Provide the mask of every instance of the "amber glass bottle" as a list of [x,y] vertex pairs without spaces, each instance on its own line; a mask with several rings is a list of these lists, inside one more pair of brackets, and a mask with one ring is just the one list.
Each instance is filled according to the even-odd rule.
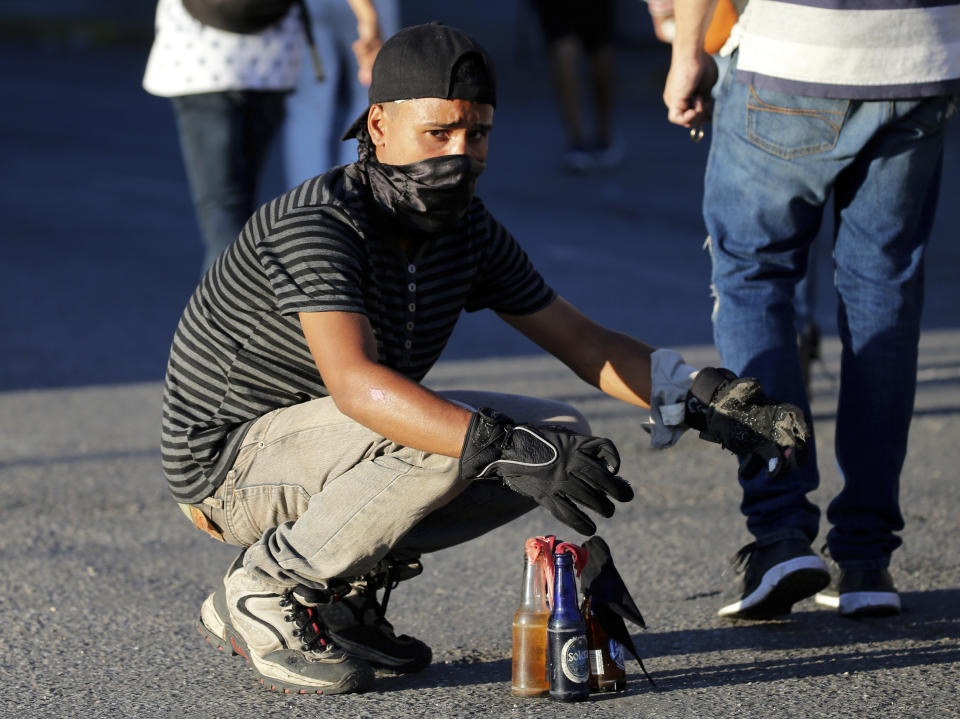
[[589,684],[591,692],[620,692],[626,690],[626,676],[623,649],[619,642],[609,637],[598,621],[596,614],[592,611],[589,594],[585,593],[581,611],[586,623],[587,642],[589,654]]
[[542,566],[538,563],[531,563],[525,554],[520,605],[514,614],[513,623],[512,682],[511,691],[514,696],[541,696],[549,693],[549,684],[546,667],[547,649],[547,624],[550,614],[545,594],[546,586]]

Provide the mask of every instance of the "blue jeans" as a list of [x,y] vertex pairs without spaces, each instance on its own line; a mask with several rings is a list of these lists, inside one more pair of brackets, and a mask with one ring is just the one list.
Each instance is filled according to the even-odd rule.
[[203,269],[209,268],[224,249],[235,240],[246,221],[256,208],[259,179],[272,142],[284,118],[284,91],[267,91],[238,90],[187,95],[171,98],[177,120],[182,153],[205,249]]
[[[884,567],[900,541],[899,475],[904,461],[915,392],[920,318],[923,299],[923,259],[936,208],[941,172],[945,123],[955,99],[946,97],[893,101],[855,101],[786,95],[737,83],[733,71],[725,79],[714,112],[714,134],[705,177],[704,216],[711,239],[715,342],[725,365],[738,374],[757,377],[768,395],[797,404],[810,414],[797,351],[793,297],[796,285],[807,273],[810,246],[821,223],[824,205],[834,192],[834,283],[838,298],[838,328],[843,350],[834,449],[844,485],[826,512],[831,528],[826,540],[832,557],[844,568]],[[806,466],[784,479],[772,482],[765,474],[741,483],[748,528],[756,538],[803,533],[813,542],[819,527],[819,510],[805,496],[819,485],[814,452]]]

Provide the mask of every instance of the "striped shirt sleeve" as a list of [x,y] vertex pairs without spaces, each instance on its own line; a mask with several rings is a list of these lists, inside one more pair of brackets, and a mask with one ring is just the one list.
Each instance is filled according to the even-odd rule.
[[522,315],[531,314],[544,308],[556,297],[556,293],[546,282],[533,265],[528,256],[509,232],[487,212],[488,229],[488,241],[474,286],[465,306],[466,311],[471,312],[487,308],[503,314]]

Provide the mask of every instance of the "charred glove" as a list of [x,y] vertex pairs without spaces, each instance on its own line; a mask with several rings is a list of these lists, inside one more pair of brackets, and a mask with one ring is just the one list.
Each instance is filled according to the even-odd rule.
[[763,393],[758,381],[753,378],[739,378],[729,370],[721,368],[704,368],[697,375],[686,397],[684,422],[687,426],[700,431],[701,438],[717,443],[738,455],[742,461],[740,473],[744,479],[751,479],[764,467],[773,478],[783,476],[806,461],[809,431],[802,411],[796,405],[770,399]]
[[584,535],[593,535],[597,526],[580,507],[586,507],[606,517],[613,516],[614,506],[609,497],[621,502],[632,500],[633,492],[628,483],[616,475],[621,460],[611,440],[578,434],[560,427],[524,424],[516,424],[508,417],[488,408],[481,408],[473,414],[462,448],[460,462],[460,477],[464,479],[499,477],[510,489],[533,499],[565,524]]

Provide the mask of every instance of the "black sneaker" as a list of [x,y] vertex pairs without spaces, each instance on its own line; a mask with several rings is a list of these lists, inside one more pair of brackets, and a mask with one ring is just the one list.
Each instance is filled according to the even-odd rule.
[[808,542],[802,539],[784,539],[766,546],[758,546],[755,542],[747,545],[738,552],[733,561],[743,573],[743,580],[734,600],[717,611],[720,616],[737,619],[768,619],[789,614],[794,603],[811,596],[828,585],[830,581],[830,574],[824,561],[812,551]]
[[[415,576],[423,570],[418,561],[404,565],[394,563],[382,571],[372,574],[353,584],[353,592],[334,603],[318,606],[318,611],[334,642],[345,649],[348,653],[364,660],[372,666],[400,673],[417,672],[429,665],[432,659],[432,650],[424,642],[404,634],[396,635],[390,622],[384,617],[390,593],[400,580]],[[384,587],[383,601],[377,601],[377,590]]]
[[374,677],[373,669],[363,660],[350,656],[332,641],[315,608],[303,606],[294,599],[292,592],[277,594],[266,589],[242,568],[242,553],[229,569],[219,588],[203,602],[198,623],[198,631],[218,649],[227,650],[248,660],[266,688],[286,693],[313,694],[336,694],[363,691],[372,685]]
[[837,610],[842,616],[853,617],[898,615],[901,611],[901,601],[888,569],[848,570],[838,569],[829,586],[816,594],[815,599],[817,603]]

